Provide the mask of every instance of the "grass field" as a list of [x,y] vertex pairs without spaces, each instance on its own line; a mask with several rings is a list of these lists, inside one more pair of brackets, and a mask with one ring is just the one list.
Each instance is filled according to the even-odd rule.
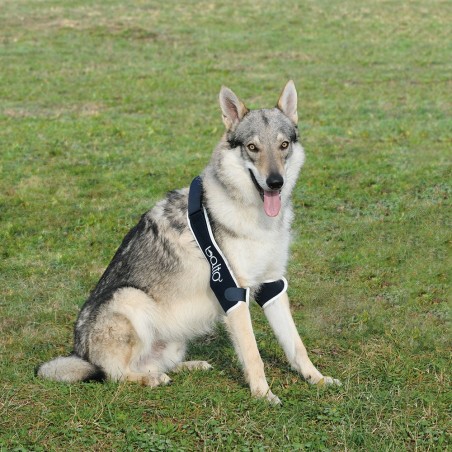
[[[442,451],[451,449],[450,332],[450,244],[451,148],[450,101],[452,9],[448,1],[343,0],[177,2],[173,1],[2,0],[0,7],[0,376],[0,450],[285,450]],[[288,278],[294,316],[313,360],[324,373],[343,380],[341,388],[315,388],[290,370],[259,309],[253,307],[254,327],[272,389],[284,402],[279,408],[251,398],[224,329],[191,344],[190,357],[209,360],[215,370],[174,375],[172,386],[150,390],[131,384],[57,384],[34,379],[33,369],[40,362],[71,351],[73,323],[79,309],[128,229],[168,190],[186,185],[202,170],[223,131],[217,100],[221,84],[229,86],[252,107],[272,107],[287,79],[293,78],[298,88],[300,127],[307,160],[294,196],[296,219]]]

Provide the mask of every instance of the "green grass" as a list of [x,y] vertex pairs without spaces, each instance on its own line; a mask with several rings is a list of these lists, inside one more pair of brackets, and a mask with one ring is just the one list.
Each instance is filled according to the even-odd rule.
[[[450,447],[450,254],[450,96],[452,8],[447,1],[291,1],[193,2],[3,0],[0,10],[0,276],[0,450],[366,450],[446,450]],[[211,361],[214,371],[176,374],[173,386],[151,390],[131,384],[57,384],[35,380],[32,370],[39,362],[71,351],[72,327],[78,310],[127,231],[145,211],[168,190],[186,185],[205,165],[223,130],[216,96],[222,83],[234,89],[251,107],[272,106],[287,79],[294,78],[298,89],[300,126],[308,158],[295,193],[296,218],[289,280],[294,316],[314,362],[326,373],[344,381],[342,388],[312,388],[290,370],[260,311],[253,307],[254,327],[272,389],[284,402],[276,408],[251,398],[226,334],[222,329],[192,345],[190,355]]]

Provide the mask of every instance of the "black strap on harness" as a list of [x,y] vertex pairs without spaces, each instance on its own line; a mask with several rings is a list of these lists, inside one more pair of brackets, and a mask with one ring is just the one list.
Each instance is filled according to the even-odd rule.
[[[210,283],[211,288],[218,300],[225,313],[229,312],[241,302],[249,302],[249,288],[240,288],[226,259],[216,242],[211,229],[207,213],[202,203],[202,179],[198,176],[192,182],[190,188],[188,202],[188,224],[198,245],[202,251],[211,268]],[[287,281],[283,277],[281,280],[266,282],[262,283],[255,295],[256,302],[262,307],[268,306],[272,302],[276,300],[281,294],[287,290]]]
[[274,281],[264,282],[259,288],[254,295],[256,302],[263,308],[269,305],[279,297],[283,293],[287,291],[288,284],[286,279],[283,277],[282,279]]

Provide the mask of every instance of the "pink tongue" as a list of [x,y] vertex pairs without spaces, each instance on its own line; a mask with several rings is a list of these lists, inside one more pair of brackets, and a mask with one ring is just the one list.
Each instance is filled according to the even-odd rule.
[[268,216],[273,217],[277,216],[279,212],[281,207],[281,203],[280,196],[279,192],[268,191],[264,191],[264,208],[265,212]]

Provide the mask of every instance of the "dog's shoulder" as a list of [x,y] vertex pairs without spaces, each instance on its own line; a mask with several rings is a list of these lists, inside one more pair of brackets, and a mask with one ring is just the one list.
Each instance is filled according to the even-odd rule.
[[167,193],[165,197],[161,200],[150,210],[144,215],[148,221],[155,221],[166,229],[172,229],[177,232],[181,233],[187,229],[187,222],[188,188],[183,188],[181,189],[173,190]]

